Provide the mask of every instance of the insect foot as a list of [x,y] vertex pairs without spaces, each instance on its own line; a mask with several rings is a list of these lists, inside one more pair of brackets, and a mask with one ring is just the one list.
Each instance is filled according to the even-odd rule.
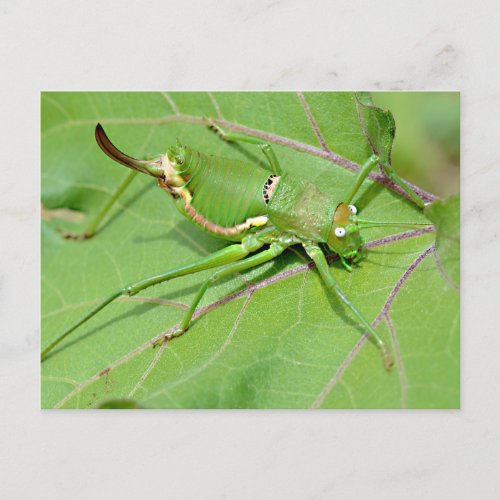
[[157,347],[162,345],[168,341],[169,340],[165,337],[167,336],[162,336],[151,343],[154,350]]
[[165,335],[165,339],[167,340],[171,340],[173,338],[178,337],[184,334],[187,330],[187,328],[178,327],[172,332]]
[[61,236],[61,237],[65,239],[82,241],[88,239],[92,237],[92,234],[89,234],[85,232],[83,233],[75,233],[67,231],[61,228],[57,228],[57,230]]
[[208,116],[204,116],[203,119],[208,127],[211,129],[215,130],[217,129],[217,125],[215,123],[214,119]]
[[390,372],[394,365],[394,361],[389,350],[384,346],[383,345],[382,350],[382,351],[384,367],[387,372]]
[[218,134],[223,140],[227,140],[226,135],[222,129],[216,124],[214,119],[210,117],[206,116],[205,115],[204,119],[208,127],[209,128]]
[[181,336],[189,329],[185,328],[179,327],[174,330],[174,331],[167,333],[152,343],[153,348],[155,348],[160,345],[165,344],[163,343],[168,342],[174,338]]

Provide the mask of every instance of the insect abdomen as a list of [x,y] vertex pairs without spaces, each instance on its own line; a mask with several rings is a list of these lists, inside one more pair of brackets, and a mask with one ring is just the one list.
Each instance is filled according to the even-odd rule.
[[270,176],[269,172],[257,166],[233,160],[205,155],[185,147],[185,164],[179,173],[185,181],[184,188],[188,190],[191,197],[189,204],[192,208],[187,210],[187,215],[193,217],[194,212],[211,223],[226,228],[230,228],[240,225],[249,219],[267,215],[267,204],[263,192],[264,187]]

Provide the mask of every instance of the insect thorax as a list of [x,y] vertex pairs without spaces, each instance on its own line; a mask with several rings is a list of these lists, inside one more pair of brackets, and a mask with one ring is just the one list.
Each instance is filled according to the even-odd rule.
[[326,242],[331,227],[336,205],[330,198],[313,184],[307,181],[291,177],[285,174],[280,179],[275,188],[274,193],[268,205],[268,213],[271,223],[280,229],[293,233],[300,237],[319,242]]

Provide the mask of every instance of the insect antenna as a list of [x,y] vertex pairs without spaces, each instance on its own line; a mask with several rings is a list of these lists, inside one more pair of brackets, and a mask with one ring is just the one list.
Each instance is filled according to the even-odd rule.
[[431,226],[432,224],[429,222],[420,223],[416,222],[406,222],[384,221],[374,221],[358,219],[356,221],[362,230],[363,229],[374,227],[392,226],[411,227]]

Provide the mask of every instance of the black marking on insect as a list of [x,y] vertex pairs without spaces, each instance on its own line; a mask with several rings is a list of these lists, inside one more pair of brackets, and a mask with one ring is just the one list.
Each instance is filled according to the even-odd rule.
[[262,193],[264,198],[265,203],[268,204],[270,199],[271,198],[278,183],[280,178],[280,176],[274,175],[275,174],[269,176],[269,177],[264,184]]

